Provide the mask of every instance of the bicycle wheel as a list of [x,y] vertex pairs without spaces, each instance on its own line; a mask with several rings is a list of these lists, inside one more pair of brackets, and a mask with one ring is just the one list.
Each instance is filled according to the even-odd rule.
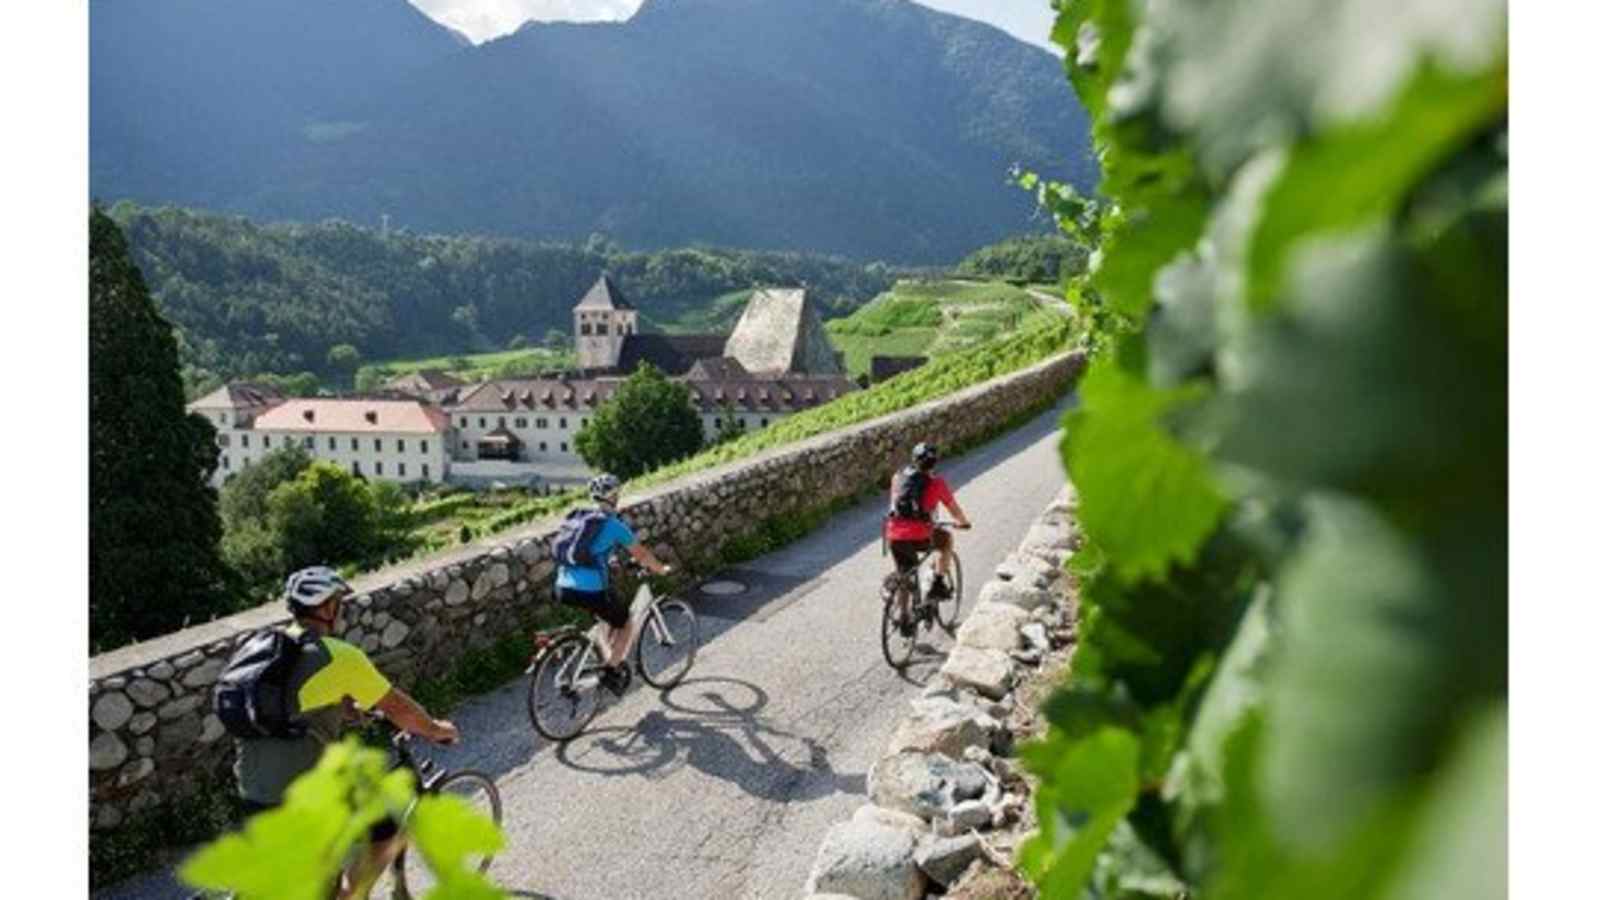
[[686,676],[694,661],[698,647],[698,622],[693,612],[686,602],[673,599],[656,604],[652,613],[644,619],[636,642],[635,657],[641,675],[647,683],[659,689],[667,689],[676,685]]
[[598,708],[600,687],[598,669],[602,659],[585,634],[568,634],[549,647],[537,666],[529,683],[528,709],[532,723],[540,734],[551,740],[564,741],[578,734],[592,719]]
[[917,623],[914,610],[914,598],[907,597],[903,605],[901,599],[902,590],[884,601],[880,630],[881,644],[886,661],[894,668],[903,669],[909,662],[915,646]]
[[[501,798],[493,781],[486,775],[475,771],[463,770],[444,776],[432,793],[454,795],[465,801],[481,814],[491,819],[498,826],[502,820]],[[396,897],[404,900],[425,898],[438,883],[438,879],[429,867],[422,853],[407,846],[394,861],[394,874],[396,885]],[[486,873],[492,861],[492,856],[477,856],[466,859],[467,868],[476,870],[479,875]]]
[[946,633],[953,636],[959,623],[958,619],[962,601],[963,582],[961,564],[959,556],[952,551],[950,581],[951,597],[938,601],[934,610],[935,619]]

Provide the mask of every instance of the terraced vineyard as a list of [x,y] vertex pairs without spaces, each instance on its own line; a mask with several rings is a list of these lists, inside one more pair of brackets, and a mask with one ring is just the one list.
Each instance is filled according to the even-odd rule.
[[852,377],[869,371],[872,355],[938,356],[980,345],[1020,331],[1040,321],[1041,301],[1027,290],[1002,282],[904,279],[850,316],[827,323],[829,338],[844,353],[846,366]]

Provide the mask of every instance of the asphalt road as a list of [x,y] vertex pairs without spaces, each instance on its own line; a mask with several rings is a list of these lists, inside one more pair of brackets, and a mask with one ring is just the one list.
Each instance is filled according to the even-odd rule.
[[[602,708],[585,733],[561,747],[533,732],[525,707],[526,677],[465,704],[453,716],[464,737],[459,748],[424,750],[450,768],[478,768],[494,776],[504,799],[507,848],[495,861],[490,874],[514,896],[571,900],[638,898],[796,898],[827,827],[849,817],[865,800],[866,774],[923,683],[940,666],[951,641],[937,630],[903,676],[886,666],[879,648],[877,587],[889,566],[877,540],[884,501],[874,500],[846,511],[797,543],[723,574],[749,587],[742,595],[696,598],[703,647],[686,681],[665,694],[639,685]],[[1059,408],[941,468],[975,527],[955,537],[967,577],[962,611],[1064,483],[1057,449]],[[131,880],[98,896],[123,900],[185,897],[169,873]]]

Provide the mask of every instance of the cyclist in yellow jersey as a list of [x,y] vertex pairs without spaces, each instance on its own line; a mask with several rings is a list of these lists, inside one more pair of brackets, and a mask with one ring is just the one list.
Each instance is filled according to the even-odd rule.
[[[347,702],[363,710],[378,709],[397,727],[417,736],[440,743],[454,743],[460,735],[452,722],[435,719],[403,691],[389,683],[360,648],[330,636],[338,622],[343,600],[351,594],[350,586],[331,569],[318,566],[296,572],[287,579],[284,597],[296,621],[287,632],[300,641],[300,653],[286,683],[299,719],[306,724],[306,734],[295,738],[254,738],[237,740],[238,754],[235,769],[240,795],[251,815],[280,805],[285,790],[295,778],[314,767],[326,745],[338,740],[345,726]],[[390,818],[372,827],[364,855],[342,878],[337,898],[363,898],[401,849],[397,823]]]

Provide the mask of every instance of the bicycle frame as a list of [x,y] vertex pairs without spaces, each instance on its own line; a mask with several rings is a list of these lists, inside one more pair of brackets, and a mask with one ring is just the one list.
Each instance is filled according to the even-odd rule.
[[[624,658],[633,652],[646,627],[650,628],[658,643],[670,645],[674,640],[659,612],[659,603],[670,598],[670,594],[657,599],[648,582],[641,582],[630,605],[630,624],[635,626],[632,639],[624,654]],[[585,673],[598,669],[599,665],[591,665],[591,659],[597,656],[604,658],[597,633],[599,623],[588,632],[588,642],[583,652],[566,663],[558,673],[558,683],[574,683]],[[548,647],[554,643],[556,636],[577,629],[573,626],[567,626],[549,634],[542,634],[538,637],[539,647],[525,672],[532,673]]]

